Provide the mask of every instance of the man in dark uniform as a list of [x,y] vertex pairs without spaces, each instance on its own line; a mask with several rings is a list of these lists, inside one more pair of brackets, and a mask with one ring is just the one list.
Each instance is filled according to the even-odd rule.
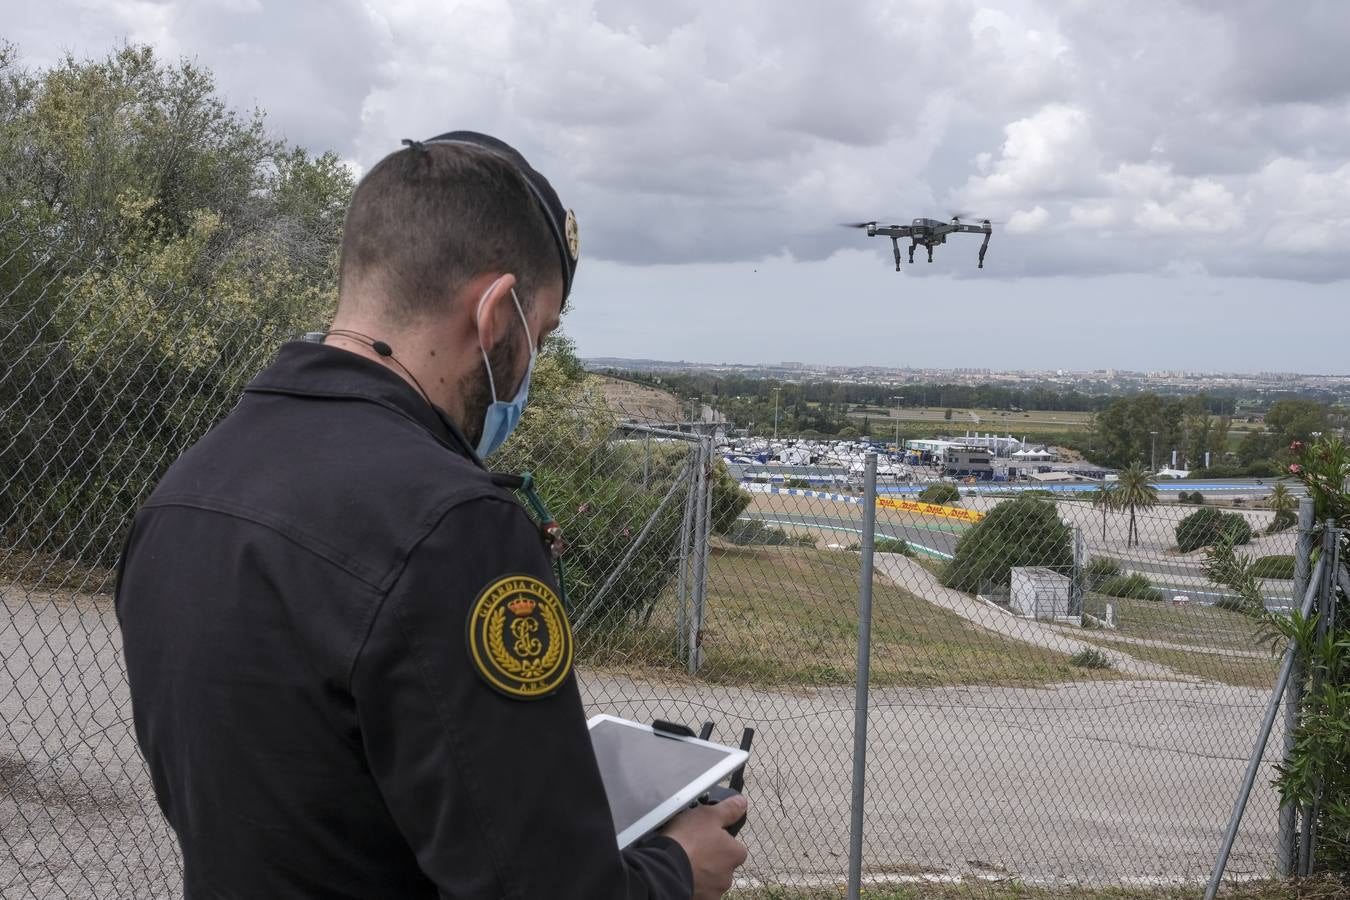
[[727,889],[746,852],[723,828],[745,813],[742,798],[683,813],[660,834],[620,854],[572,669],[572,638],[539,528],[480,460],[507,438],[520,416],[537,347],[556,326],[577,265],[577,226],[546,180],[508,145],[483,135],[457,131],[394,153],[375,166],[357,188],[344,227],[338,315],[323,340],[289,343],[249,386],[236,410],[174,464],[137,516],[122,560],[117,597],[137,733],[160,804],[182,845],[186,896],[197,898],[540,898],[715,897]]

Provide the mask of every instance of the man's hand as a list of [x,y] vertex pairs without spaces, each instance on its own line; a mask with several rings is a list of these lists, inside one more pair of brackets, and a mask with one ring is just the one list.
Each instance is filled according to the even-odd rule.
[[731,889],[733,872],[744,863],[747,855],[746,847],[724,830],[746,813],[747,801],[743,796],[738,795],[713,805],[702,805],[679,814],[661,832],[681,845],[690,859],[694,878],[694,900],[715,900]]

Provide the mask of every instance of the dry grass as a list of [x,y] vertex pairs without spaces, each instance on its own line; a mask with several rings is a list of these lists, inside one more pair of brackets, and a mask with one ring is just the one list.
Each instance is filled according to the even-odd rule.
[[25,590],[38,589],[59,594],[111,594],[115,586],[115,570],[98,566],[92,566],[53,555],[14,547],[0,547],[0,583],[13,583]]
[[[717,683],[773,687],[837,686],[854,683],[857,634],[857,555],[804,548],[719,548],[712,552],[700,679]],[[1084,670],[1070,665],[1067,656],[993,634],[878,578],[874,591],[871,681],[876,686],[924,687],[978,684],[1031,687],[1060,682],[1119,678],[1116,673]],[[611,637],[601,647],[587,646],[588,664],[606,666],[643,664],[677,668],[673,596],[662,599],[663,626]]]
[[654,388],[606,376],[595,375],[591,376],[601,389],[607,405],[623,418],[666,422],[682,421],[685,417],[680,400],[670,393]]
[[[1150,601],[1122,598],[1108,598],[1115,606],[1118,633],[1124,636],[1218,649],[1255,650],[1256,619],[1218,607],[1192,603],[1174,607],[1169,601]],[[1099,618],[1104,617],[1107,598],[1090,593],[1085,599],[1085,610]]]
[[1267,658],[1235,657],[1209,653],[1167,649],[1117,641],[1102,637],[1100,632],[1085,631],[1074,636],[1079,639],[1121,652],[1140,660],[1170,667],[1181,673],[1210,681],[1236,686],[1270,690],[1274,686],[1280,658],[1273,656]]

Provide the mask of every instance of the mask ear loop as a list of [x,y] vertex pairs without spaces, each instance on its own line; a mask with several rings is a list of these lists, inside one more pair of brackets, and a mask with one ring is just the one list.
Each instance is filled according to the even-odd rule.
[[[493,404],[497,402],[499,398],[495,390],[495,380],[490,362],[482,345],[482,330],[478,323],[481,318],[482,307],[488,297],[496,286],[506,276],[501,276],[488,287],[480,298],[475,315],[475,324],[479,332],[480,350],[487,371]],[[536,360],[539,350],[535,342],[527,320],[515,289],[513,286],[510,290],[513,301],[527,338],[530,355],[531,365]]]
[[499,400],[495,390],[495,379],[492,371],[492,367],[482,343],[482,329],[479,323],[481,317],[483,305],[493,290],[501,280],[502,276],[489,285],[480,298],[475,314],[475,325],[479,335],[480,353],[483,359],[489,380],[490,389],[492,394],[492,402],[495,403]]

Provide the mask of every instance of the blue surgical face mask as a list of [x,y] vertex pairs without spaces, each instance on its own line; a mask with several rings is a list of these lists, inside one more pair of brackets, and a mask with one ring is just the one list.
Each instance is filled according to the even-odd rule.
[[[527,370],[515,397],[509,401],[498,400],[495,388],[495,382],[491,365],[480,341],[480,347],[488,377],[493,400],[484,414],[482,433],[477,448],[479,458],[485,458],[497,450],[509,437],[518,425],[528,398],[529,384],[536,358],[536,347],[517,295],[512,287],[511,294],[526,333],[530,354]],[[478,313],[495,286],[495,282],[483,295],[478,306]]]

